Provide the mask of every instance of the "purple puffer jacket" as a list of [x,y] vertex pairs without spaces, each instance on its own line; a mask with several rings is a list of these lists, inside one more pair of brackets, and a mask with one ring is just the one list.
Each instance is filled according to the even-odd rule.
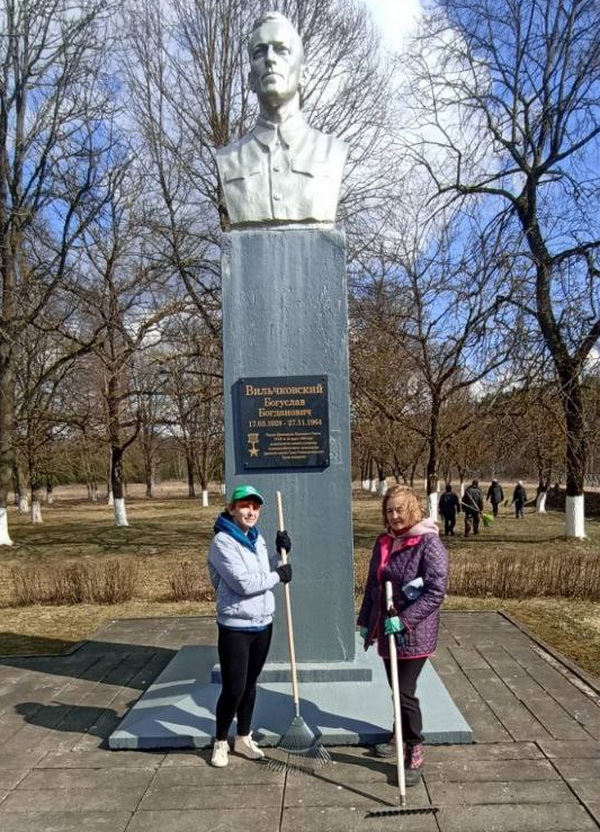
[[[369,628],[364,642],[365,650],[376,640],[379,655],[389,659],[389,637],[384,634],[383,620],[386,615],[385,592],[385,581],[391,580],[393,587],[393,599],[395,608],[406,628],[397,639],[397,658],[417,658],[431,655],[436,650],[440,616],[440,607],[444,599],[448,577],[448,554],[437,533],[437,527],[433,521],[426,518],[399,538],[386,532],[377,539],[372,554],[364,596],[357,621],[358,626]],[[419,577],[423,580],[422,592],[418,598],[410,601],[402,591],[403,586]],[[391,553],[386,566],[380,570],[382,549],[389,552],[393,544],[403,547]]]

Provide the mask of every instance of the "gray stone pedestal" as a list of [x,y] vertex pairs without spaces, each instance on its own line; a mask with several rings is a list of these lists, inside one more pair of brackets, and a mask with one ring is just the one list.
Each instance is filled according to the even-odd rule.
[[[218,669],[213,665],[217,654],[214,648],[191,646],[183,648],[129,712],[109,739],[111,749],[153,749],[187,747],[203,748],[211,745],[215,726],[215,705],[220,692]],[[325,745],[372,744],[388,740],[393,719],[391,695],[381,660],[373,648],[366,653],[359,647],[354,661],[337,665],[310,665],[300,667],[301,716]],[[425,741],[430,744],[472,743],[472,731],[460,713],[429,661],[420,675],[417,691],[422,705]],[[263,746],[275,746],[290,727],[294,712],[288,669],[282,667],[278,675],[266,668],[260,679],[253,725],[253,735]]]
[[[273,547],[277,521],[275,491],[282,491],[286,526],[293,540],[292,558],[294,573],[291,591],[298,662],[327,662],[350,661],[354,658],[354,607],[348,368],[348,326],[345,239],[342,231],[310,228],[233,231],[226,235],[223,259],[223,330],[226,481],[228,494],[236,484],[251,483],[267,498],[259,526],[269,546]],[[308,376],[328,379],[329,463],[326,467],[282,467],[263,469],[245,468],[243,451],[248,439],[239,425],[237,391],[244,380],[265,377],[277,378],[284,387],[290,378]],[[274,637],[269,659],[275,662],[287,661],[288,653],[282,592],[278,590]]]

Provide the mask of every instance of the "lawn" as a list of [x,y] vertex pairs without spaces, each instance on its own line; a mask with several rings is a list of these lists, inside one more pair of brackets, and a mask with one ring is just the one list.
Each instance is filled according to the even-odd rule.
[[[54,505],[44,507],[44,524],[35,526],[13,508],[9,509],[9,528],[15,545],[0,548],[0,604],[1,612],[0,653],[59,652],[90,636],[107,621],[115,618],[213,614],[214,609],[204,563],[214,520],[223,498],[211,493],[211,506],[206,508],[184,497],[183,486],[166,486],[150,501],[133,485],[127,501],[129,527],[115,528],[111,509],[101,504],[90,504],[76,488],[59,489]],[[600,677],[600,562],[600,524],[597,520],[587,521],[588,540],[568,542],[562,537],[564,517],[559,513],[537,515],[531,510],[522,521],[516,521],[507,507],[491,526],[478,536],[466,539],[459,534],[447,540],[451,564],[451,582],[445,609],[504,609],[552,646],[593,675]],[[69,565],[84,569],[106,567],[119,562],[136,569],[132,598],[112,604],[88,603],[15,605],[15,578],[49,579]],[[355,574],[358,603],[372,544],[380,528],[378,498],[357,491],[354,502]],[[489,596],[485,587],[500,586],[504,597]],[[545,596],[548,587],[562,595]]]

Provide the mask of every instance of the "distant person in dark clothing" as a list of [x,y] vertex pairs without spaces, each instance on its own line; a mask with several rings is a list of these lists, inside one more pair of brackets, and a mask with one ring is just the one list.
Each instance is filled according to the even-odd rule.
[[465,516],[465,536],[468,536],[472,530],[474,535],[479,534],[479,524],[484,505],[483,493],[479,487],[478,480],[473,480],[471,485],[467,487],[464,493],[462,501],[462,506]]
[[504,495],[503,490],[497,479],[492,479],[492,480],[487,493],[486,499],[491,502],[494,517],[498,516],[498,506],[504,499]]
[[523,518],[524,516],[524,506],[527,500],[526,492],[522,482],[519,480],[514,490],[513,494],[512,503],[515,508],[515,515],[516,519]]
[[456,493],[452,491],[451,484],[446,484],[445,491],[441,496],[439,502],[439,511],[444,520],[444,535],[455,535],[456,516],[461,510],[460,505],[460,501]]

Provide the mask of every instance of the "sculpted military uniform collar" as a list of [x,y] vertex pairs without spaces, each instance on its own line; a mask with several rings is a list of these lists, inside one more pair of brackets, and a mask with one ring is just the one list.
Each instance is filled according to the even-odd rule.
[[271,147],[279,137],[286,147],[290,147],[302,137],[308,128],[308,125],[301,112],[297,112],[280,124],[276,124],[260,116],[252,132],[257,141],[261,144],[267,147]]

